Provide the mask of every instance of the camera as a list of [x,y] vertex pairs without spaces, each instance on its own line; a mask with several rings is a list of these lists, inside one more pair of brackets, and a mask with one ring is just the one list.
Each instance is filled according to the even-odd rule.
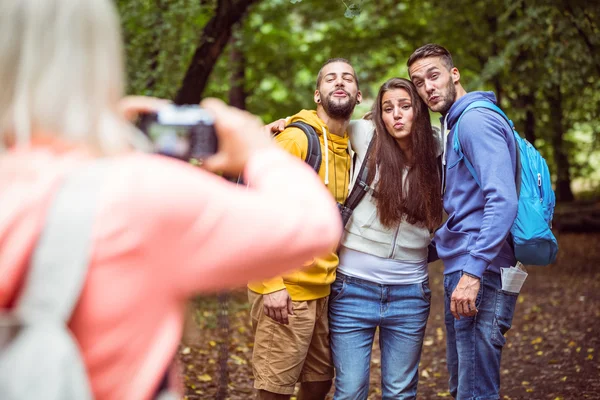
[[156,113],[141,114],[136,125],[152,142],[155,153],[183,160],[202,160],[217,152],[218,140],[214,128],[214,117],[206,110],[198,106],[188,105],[183,106],[169,105],[161,109]]

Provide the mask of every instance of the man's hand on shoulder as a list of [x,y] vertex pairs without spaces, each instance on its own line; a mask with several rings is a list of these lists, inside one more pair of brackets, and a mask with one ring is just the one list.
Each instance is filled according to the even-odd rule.
[[288,315],[293,315],[292,301],[286,288],[278,291],[263,295],[264,314],[281,324],[288,325],[289,323]]
[[272,135],[277,134],[281,132],[285,129],[286,123],[286,119],[280,119],[273,122],[272,122],[264,127],[265,131]]
[[477,315],[476,300],[481,284],[481,279],[467,274],[463,274],[451,296],[451,314],[458,320],[460,316],[467,317],[471,317]]

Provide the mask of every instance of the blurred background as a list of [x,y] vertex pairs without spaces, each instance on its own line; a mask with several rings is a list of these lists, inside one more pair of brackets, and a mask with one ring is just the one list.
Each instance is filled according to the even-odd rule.
[[312,97],[317,73],[322,63],[333,57],[345,57],[355,65],[366,100],[356,111],[355,117],[360,117],[370,106],[380,84],[392,76],[407,76],[406,61],[414,49],[428,42],[438,43],[448,48],[461,72],[467,90],[493,90],[520,133],[541,150],[556,175],[556,193],[559,201],[571,201],[577,192],[597,190],[600,177],[600,2],[569,0],[476,1],[368,0],[118,0],[126,45],[129,92],[168,98],[181,102],[197,103],[202,97],[215,96],[261,116],[265,122],[290,115],[303,108],[314,108]]
[[[126,45],[128,92],[172,99],[179,103],[195,103],[211,95],[260,116],[266,122],[293,114],[303,108],[314,109],[313,94],[317,72],[323,62],[332,57],[347,57],[356,68],[365,100],[353,114],[358,119],[369,109],[380,85],[391,76],[407,77],[406,60],[415,48],[432,41],[450,49],[466,90],[493,90],[519,132],[539,149],[552,170],[558,204],[554,222],[561,249],[557,263],[547,268],[532,267],[520,299],[503,364],[503,393],[505,399],[600,399],[600,366],[597,355],[600,332],[600,233],[600,11],[600,1],[568,0],[453,0],[140,0],[117,0]],[[228,398],[243,399],[251,398],[251,335],[244,289],[232,294],[229,305],[231,327],[227,335],[217,324],[218,304],[215,297],[199,297],[190,309],[189,325],[181,348],[189,399],[215,398],[220,383],[218,351],[222,344],[228,347]],[[433,264],[430,271],[434,295],[421,368],[420,399],[448,397],[443,323],[442,266]],[[380,399],[377,350],[375,345],[370,399]],[[437,114],[431,120],[438,126]]]

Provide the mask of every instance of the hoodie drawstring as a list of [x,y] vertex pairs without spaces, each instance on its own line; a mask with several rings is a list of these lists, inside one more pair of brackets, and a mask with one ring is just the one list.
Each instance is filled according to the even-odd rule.
[[322,132],[323,130],[325,153],[325,175],[324,184],[327,185],[329,184],[328,173],[329,175],[328,155],[329,151],[328,150],[328,144],[327,131],[325,126],[321,124]]

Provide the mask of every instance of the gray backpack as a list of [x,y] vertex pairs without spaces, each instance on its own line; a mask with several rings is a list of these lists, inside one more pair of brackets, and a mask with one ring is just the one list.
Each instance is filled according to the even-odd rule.
[[68,175],[52,202],[44,228],[32,257],[30,266],[23,289],[14,309],[9,313],[0,313],[0,400],[44,399],[49,400],[85,400],[93,398],[84,365],[75,339],[67,326],[79,298],[85,280],[91,253],[91,234],[106,163],[97,162]]

